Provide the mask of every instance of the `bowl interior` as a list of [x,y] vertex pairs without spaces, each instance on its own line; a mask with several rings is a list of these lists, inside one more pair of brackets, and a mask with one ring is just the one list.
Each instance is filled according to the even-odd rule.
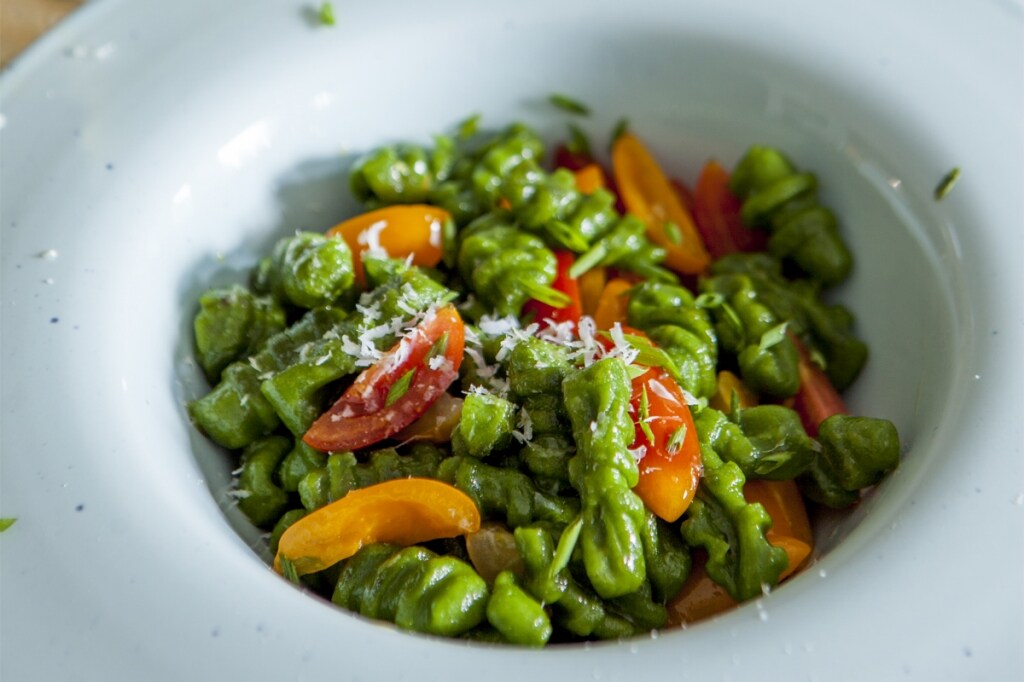
[[[904,449],[902,466],[851,513],[821,518],[816,529],[821,567],[867,561],[861,550],[893,523],[931,467],[952,457],[941,445],[958,420],[954,411],[971,379],[962,369],[976,341],[973,320],[985,305],[967,283],[958,226],[931,199],[934,182],[947,163],[927,131],[857,69],[812,56],[830,53],[813,36],[797,41],[758,38],[756,18],[742,18],[728,30],[715,22],[652,21],[649,14],[611,19],[597,7],[582,31],[565,33],[579,17],[560,7],[496,24],[485,7],[435,14],[417,8],[390,26],[384,49],[356,7],[347,20],[368,30],[335,39],[289,35],[278,42],[272,21],[254,25],[238,55],[219,49],[225,17],[212,16],[210,28],[189,26],[187,41],[153,35],[153,62],[134,79],[111,80],[101,111],[75,134],[91,163],[88,173],[71,162],[57,162],[46,171],[52,183],[75,186],[89,204],[89,235],[68,231],[63,242],[32,245],[36,252],[55,247],[89,266],[68,274],[68,284],[90,294],[73,300],[91,340],[69,348],[94,350],[88,367],[61,356],[53,362],[79,385],[97,384],[97,402],[113,405],[121,414],[119,444],[157,444],[136,460],[113,450],[93,454],[116,470],[111,482],[137,494],[105,503],[128,510],[143,497],[166,510],[227,567],[247,566],[246,595],[273,594],[282,581],[266,570],[256,552],[261,534],[249,525],[227,495],[235,462],[191,428],[184,405],[208,389],[192,359],[191,321],[197,296],[211,286],[240,281],[277,238],[298,229],[325,230],[358,209],[348,192],[346,170],[358,154],[396,140],[423,142],[475,112],[489,129],[522,119],[553,141],[565,138],[568,116],[547,104],[549,93],[562,92],[589,105],[594,115],[575,120],[601,153],[616,122],[625,117],[671,173],[692,184],[705,160],[714,156],[729,168],[750,144],[772,144],[818,176],[822,201],[836,212],[857,261],[853,277],[831,294],[857,314],[857,332],[872,348],[871,360],[847,397],[853,412],[892,419],[900,431]],[[78,211],[72,204],[37,207],[23,221],[74,224]],[[778,591],[814,596],[827,593],[831,584],[800,576]],[[437,41],[410,61],[409,52],[386,46],[417,44],[425,36],[464,35],[458,44]],[[204,65],[202,79],[174,65],[193,52],[219,55]],[[75,426],[102,439],[94,414],[85,410]],[[328,617],[369,634],[370,627],[333,608]],[[128,257],[111,259],[110,244]],[[724,619],[694,629],[721,628]],[[111,190],[111,166],[120,174]]]
[[[703,161],[714,157],[730,167],[750,144],[769,144],[785,150],[800,168],[818,173],[822,201],[836,212],[857,261],[853,278],[829,295],[856,312],[858,332],[872,347],[871,361],[847,397],[854,413],[890,418],[898,425],[904,444],[904,471],[881,485],[852,513],[822,515],[816,524],[820,560],[868,518],[880,526],[910,491],[955,397],[957,349],[970,342],[963,331],[968,314],[957,299],[956,236],[929,206],[929,188],[906,186],[907,165],[925,160],[922,150],[896,151],[878,142],[900,137],[904,122],[811,69],[720,37],[645,29],[632,33],[596,35],[569,58],[553,48],[543,78],[525,69],[470,65],[456,97],[432,97],[433,83],[399,90],[382,89],[374,78],[351,77],[338,89],[297,89],[282,99],[298,104],[251,112],[250,119],[216,148],[195,149],[193,158],[208,161],[189,170],[190,181],[177,190],[174,230],[187,236],[188,249],[169,244],[178,261],[166,270],[177,296],[170,318],[179,323],[173,334],[179,405],[207,390],[191,362],[190,316],[198,294],[212,285],[239,280],[276,238],[298,229],[324,230],[358,209],[347,190],[347,169],[358,154],[392,140],[425,142],[433,132],[449,131],[468,114],[482,113],[484,126],[499,127],[515,120],[528,120],[553,141],[565,139],[568,116],[545,102],[549,92],[566,92],[592,106],[592,117],[571,119],[591,135],[596,150],[603,151],[614,124],[624,116],[672,174],[692,183]],[[192,454],[233,527],[255,546],[258,534],[233,507],[227,491],[234,463],[186,426],[191,447],[179,456]],[[427,72],[455,69],[451,54],[430,55]],[[402,57],[390,53],[378,67],[381,72],[401,68]]]

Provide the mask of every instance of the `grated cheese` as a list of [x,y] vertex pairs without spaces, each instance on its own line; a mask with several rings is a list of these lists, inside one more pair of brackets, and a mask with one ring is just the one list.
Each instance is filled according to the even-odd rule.
[[357,236],[357,244],[367,247],[362,253],[367,254],[388,257],[390,256],[380,243],[380,236],[383,230],[387,228],[388,224],[386,220],[381,220],[372,224]]
[[[678,400],[676,396],[671,393],[660,381],[653,380],[648,382],[648,385],[653,393],[664,400],[669,401],[678,405]],[[684,398],[686,394],[684,390]]]
[[642,460],[646,454],[647,449],[645,445],[641,445],[636,448],[626,448],[627,452],[632,456],[634,460],[638,462]]
[[518,429],[512,431],[512,435],[515,440],[521,444],[524,444],[531,441],[533,437],[533,427],[532,420],[528,412],[525,408],[520,408],[518,423]]
[[639,350],[633,347],[626,339],[620,323],[616,322],[609,333],[615,347],[604,355],[607,357],[620,357],[628,365],[632,364],[636,359],[639,354]]

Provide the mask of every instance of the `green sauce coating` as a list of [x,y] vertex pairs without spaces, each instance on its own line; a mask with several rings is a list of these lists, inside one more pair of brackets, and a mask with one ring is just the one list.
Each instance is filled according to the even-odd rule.
[[539,521],[561,526],[568,524],[578,513],[578,501],[543,492],[530,477],[515,469],[486,464],[471,457],[456,457],[445,459],[438,472],[438,478],[450,483],[474,500],[485,519],[503,519],[511,529]]
[[608,357],[569,375],[563,383],[563,394],[578,452],[570,463],[571,479],[582,501],[583,525],[581,540],[587,576],[599,595],[608,599],[637,591],[646,576],[642,539],[645,520],[645,505],[632,490],[639,476],[636,462],[627,450],[635,436],[635,427],[629,413],[631,383],[623,361]]
[[774,480],[790,480],[805,472],[817,456],[820,447],[806,433],[796,412],[781,405],[760,405],[754,407],[739,409],[729,416],[712,408],[701,409],[694,421],[701,443],[711,447],[724,461],[736,463],[746,479],[759,478]]
[[498,225],[473,232],[462,241],[458,256],[459,271],[475,292],[478,298],[499,315],[519,315],[524,303],[549,288],[556,275],[557,263],[554,255],[539,238],[509,225]]
[[450,175],[455,159],[455,151],[451,139],[443,136],[436,139],[436,147],[432,151],[418,145],[399,145],[379,148],[358,160],[350,173],[350,188],[356,197],[374,207],[396,204],[425,203],[433,190]]
[[627,308],[627,318],[629,325],[643,331],[672,358],[678,368],[681,379],[680,385],[696,397],[710,397],[716,389],[717,379],[718,339],[707,311],[697,306],[694,297],[682,286],[660,282],[647,281],[636,286],[632,291]]
[[543,395],[560,397],[563,379],[574,369],[564,348],[539,338],[532,337],[517,343],[508,356],[507,367],[510,393],[520,399]]
[[714,263],[712,267],[713,276],[706,286],[707,290],[730,289],[737,286],[728,282],[731,278],[742,275],[748,278],[745,282],[756,292],[758,302],[770,309],[776,318],[787,322],[787,330],[798,336],[805,345],[821,355],[829,380],[840,391],[853,383],[867,359],[868,347],[853,334],[853,316],[843,305],[827,305],[821,298],[820,286],[809,280],[788,280],[783,277],[781,262],[767,254],[731,254]]
[[[643,221],[617,212],[612,192],[580,193],[569,170],[544,170],[544,141],[526,125],[514,124],[496,133],[437,137],[431,146],[400,144],[374,150],[358,161],[350,174],[353,193],[370,209],[393,204],[428,203],[450,210],[437,268],[411,267],[401,260],[364,254],[365,289],[355,288],[351,254],[343,240],[302,231],[280,240],[254,271],[250,290],[238,285],[205,293],[194,321],[197,361],[215,388],[188,408],[197,426],[222,446],[240,451],[239,507],[268,534],[272,553],[286,529],[312,511],[374,483],[412,476],[448,481],[472,498],[486,523],[503,523],[516,545],[496,552],[492,587],[469,565],[466,539],[457,537],[410,546],[370,544],[334,568],[300,578],[303,585],[349,610],[423,633],[523,645],[632,636],[665,625],[666,607],[690,574],[694,549],[707,552],[707,574],[740,601],[776,584],[789,559],[764,536],[772,521],[760,504],[747,504],[742,485],[754,478],[797,481],[805,498],[833,507],[849,505],[899,463],[899,438],[891,422],[838,415],[822,423],[817,441],[805,433],[795,412],[774,404],[719,412],[709,408],[693,410],[705,470],[694,501],[679,524],[658,519],[633,491],[640,475],[631,445],[637,437],[629,367],[582,344],[537,338],[521,312],[528,299],[557,305],[555,249],[577,253],[571,278],[601,265],[645,278],[631,289],[626,321],[656,344],[636,364],[665,366],[698,399],[715,395],[718,369],[735,367],[762,399],[791,396],[798,384],[797,338],[823,366],[838,389],[853,381],[867,357],[866,346],[853,336],[850,311],[822,301],[822,289],[844,279],[851,266],[833,214],[817,200],[817,181],[770,148],[752,148],[732,174],[732,190],[743,199],[742,216],[749,226],[770,231],[769,253],[726,255],[697,280],[700,298],[661,265],[666,252],[648,241]],[[460,420],[448,444],[383,442],[372,451],[324,453],[303,444],[301,435],[358,372],[395,343],[426,309],[456,301],[467,326],[467,350],[453,394],[463,391]],[[521,330],[482,332],[507,327],[491,317],[518,316]]]
[[730,179],[730,188],[742,201],[741,217],[748,227],[770,229],[769,251],[775,256],[793,263],[811,278],[825,286],[834,285],[846,279],[852,268],[852,257],[839,232],[834,214],[818,202],[816,195],[817,181],[813,174],[797,172],[792,163],[780,152],[769,147],[752,146],[739,161]]
[[681,528],[684,540],[692,547],[702,546],[709,554],[705,568],[712,580],[725,588],[734,599],[741,601],[761,595],[763,586],[774,587],[788,564],[786,550],[770,545],[764,534],[773,522],[761,504],[748,504],[743,495],[744,476],[736,462],[723,462],[712,447],[701,444],[704,473],[694,500],[686,512]]
[[897,466],[899,461],[900,443],[898,433],[894,425],[886,420],[867,417],[858,417],[838,414],[825,419],[819,426],[818,439],[822,446],[822,465],[825,471],[832,475],[841,488],[848,491],[855,491],[874,485]]
[[328,237],[322,234],[310,232],[300,232],[278,241],[263,269],[263,274],[270,289],[277,298],[303,308],[309,309],[334,303],[352,287],[355,278],[351,252],[347,244],[340,236]]
[[285,311],[272,297],[255,295],[240,284],[224,289],[216,289],[205,292],[199,299],[199,311],[196,315],[193,323],[196,348],[196,359],[209,380],[215,381],[230,363],[250,355],[258,350],[270,337],[282,331],[286,327]]
[[611,266],[632,272],[654,281],[677,282],[677,276],[660,265],[666,256],[665,250],[649,241],[646,236],[647,232],[645,224],[633,215],[626,215],[617,220],[595,241],[588,251],[581,255],[578,262],[585,263],[588,267]]
[[496,395],[477,393],[469,393],[464,399],[460,420],[452,435],[452,447],[456,455],[465,454],[473,457],[484,458],[494,450],[506,447],[512,440],[512,434],[515,429],[518,412],[515,404]]
[[677,526],[661,520],[648,509],[642,537],[647,575],[654,600],[663,604],[677,595],[691,572],[692,560],[689,550],[683,542]]
[[268,527],[274,524],[288,504],[288,494],[276,483],[275,476],[278,465],[292,447],[291,439],[279,436],[272,436],[252,443],[242,452],[242,463],[237,490],[240,497],[238,505],[254,525]]
[[401,456],[394,448],[386,448],[369,453],[361,464],[352,452],[334,453],[328,456],[324,465],[311,470],[302,477],[297,486],[297,491],[304,507],[311,511],[343,497],[352,490],[366,487],[390,480],[409,477],[437,478],[443,455],[441,450],[429,444],[416,444]]
[[503,571],[496,578],[486,612],[487,620],[511,643],[538,647],[546,644],[552,633],[550,618],[540,603],[518,585],[514,575],[508,571]]
[[753,391],[777,398],[791,397],[799,388],[799,353],[794,343],[784,332],[787,321],[779,317],[773,309],[765,304],[751,278],[745,275],[721,275],[701,281],[702,292],[720,297],[720,303],[711,308],[719,341],[723,349],[730,351],[736,356],[742,378]]
[[270,338],[259,352],[229,365],[222,374],[221,381],[205,396],[189,403],[189,411],[199,428],[213,440],[226,448],[238,449],[271,432],[282,422],[273,405],[261,390],[262,384],[279,372],[302,361],[303,357],[313,362],[326,355],[339,364],[332,364],[338,379],[354,369],[350,358],[342,351],[339,329],[344,329],[349,315],[341,309],[330,307],[313,309],[286,329]]
[[469,631],[484,620],[489,596],[486,582],[465,562],[449,556],[440,557],[425,548],[416,546],[401,548],[385,544],[374,544],[361,548],[341,569],[332,597],[334,603],[369,617],[393,622],[400,628],[441,636],[457,636]]

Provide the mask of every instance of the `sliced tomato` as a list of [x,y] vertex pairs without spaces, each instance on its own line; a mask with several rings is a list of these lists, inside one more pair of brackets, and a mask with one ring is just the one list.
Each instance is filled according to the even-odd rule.
[[574,172],[575,177],[576,187],[580,192],[587,195],[592,194],[599,189],[603,189],[607,186],[604,170],[599,164],[594,163],[586,166]]
[[664,264],[676,272],[692,275],[702,274],[710,262],[710,256],[692,219],[663,170],[640,139],[628,132],[618,137],[613,145],[612,154],[613,175],[620,195],[628,211],[646,223],[648,239],[667,251]]
[[572,171],[577,171],[591,164],[595,163],[595,159],[588,153],[584,151],[573,151],[568,146],[563,144],[556,147],[553,156],[553,160],[555,168],[565,168]]
[[681,180],[670,176],[669,182],[684,208],[692,214],[694,201],[692,192],[688,186]]
[[816,437],[820,423],[834,414],[848,414],[849,412],[845,402],[832,384],[825,372],[815,364],[806,348],[794,335],[789,334],[800,352],[800,359],[798,367],[800,379],[800,386],[793,400],[793,408],[799,415],[806,432],[812,437]]
[[[589,166],[597,163],[593,156],[583,151],[571,151],[565,144],[555,148],[553,160],[555,168],[565,168],[574,172],[580,171]],[[603,178],[603,187],[616,196],[616,209],[621,215],[627,211],[611,174],[601,166]]]
[[609,330],[617,323],[624,326],[628,316],[628,293],[635,284],[624,278],[617,277],[607,281],[602,291],[595,310],[593,316],[597,328],[601,330]]
[[[364,371],[326,413],[320,416],[304,435],[303,440],[310,446],[323,451],[342,451],[359,449],[391,437],[415,421],[442,395],[457,377],[464,350],[464,324],[454,306],[446,306],[426,318],[410,333],[393,346],[378,362]],[[388,404],[393,387],[400,381],[408,381],[408,388]],[[411,372],[411,379],[404,378]]]
[[[697,434],[686,398],[676,381],[663,369],[651,368],[646,372],[632,380],[631,404],[636,425],[636,436],[632,448],[644,447],[644,453],[639,462],[639,481],[634,491],[657,516],[669,522],[677,521],[692,502],[702,473],[702,462]],[[646,429],[640,422],[646,422]]]
[[714,160],[709,160],[701,170],[691,202],[694,220],[706,247],[714,259],[736,252],[764,251],[767,246],[768,234],[763,231],[746,228],[741,219],[740,212],[742,203],[728,188],[729,173]]
[[555,254],[557,261],[557,274],[551,286],[556,290],[565,294],[569,297],[570,303],[560,309],[536,300],[527,301],[523,308],[523,314],[534,314],[534,321],[542,322],[546,319],[550,319],[557,323],[571,321],[574,325],[578,325],[582,314],[582,305],[578,280],[568,274],[576,258],[572,252],[565,250],[557,250]]
[[413,264],[429,267],[435,267],[442,259],[442,241],[446,223],[453,219],[445,209],[429,205],[393,205],[354,216],[333,227],[326,232],[327,236],[340,235],[350,247],[357,280],[361,285],[365,284],[365,275],[362,263],[362,252],[376,245],[393,258],[405,258],[411,255]]
[[770,544],[785,549],[789,559],[789,566],[780,576],[780,581],[800,569],[813,550],[814,540],[804,501],[797,485],[793,480],[774,481],[762,479],[748,479],[744,486],[744,497],[750,503],[760,503],[772,519],[772,527],[764,534]]

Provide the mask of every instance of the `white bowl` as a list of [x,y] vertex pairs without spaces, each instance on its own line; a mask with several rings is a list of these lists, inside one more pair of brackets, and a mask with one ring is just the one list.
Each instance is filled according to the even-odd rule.
[[[317,26],[315,6],[264,0],[206,3],[109,0],[90,4],[25,54],[0,78],[3,362],[1,516],[19,519],[0,539],[4,679],[529,679],[945,679],[1020,679],[1024,672],[1024,484],[1020,403],[1024,335],[1020,308],[1024,170],[1023,11],[1019,2],[670,2],[457,2],[335,3],[336,27]],[[197,294],[212,284],[238,279],[276,237],[294,229],[326,229],[353,209],[344,172],[351,155],[391,140],[423,141],[477,111],[490,126],[525,119],[553,139],[563,135],[566,117],[545,102],[551,92],[565,92],[593,107],[583,126],[600,140],[623,115],[673,173],[691,181],[709,155],[731,165],[752,142],[777,145],[820,178],[823,199],[838,212],[857,259],[855,276],[837,295],[858,313],[858,330],[872,347],[872,359],[849,397],[854,411],[894,419],[904,439],[904,462],[855,513],[819,534],[820,559],[809,571],[767,596],[699,626],[628,642],[528,651],[435,640],[372,624],[303,595],[271,572],[250,545],[257,537],[226,499],[230,464],[188,424],[183,404],[204,389],[190,359],[189,321]],[[962,168],[962,179],[940,203],[931,192],[952,166]]]

